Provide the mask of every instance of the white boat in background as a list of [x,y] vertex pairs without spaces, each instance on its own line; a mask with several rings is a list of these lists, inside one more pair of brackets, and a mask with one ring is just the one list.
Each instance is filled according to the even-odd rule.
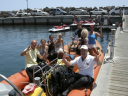
[[[92,19],[92,21],[85,21],[87,20],[83,21],[80,22],[82,26],[89,27],[91,25],[95,25],[95,21],[94,23]],[[78,22],[74,21],[70,26],[72,27],[76,27]]]
[[48,30],[50,31],[48,32],[56,32],[68,30],[71,28],[65,24],[62,25],[64,26],[53,26],[53,28]]

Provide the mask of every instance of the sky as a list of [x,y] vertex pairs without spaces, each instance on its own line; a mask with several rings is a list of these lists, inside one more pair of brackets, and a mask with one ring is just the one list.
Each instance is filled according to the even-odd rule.
[[[100,8],[98,7],[114,6],[124,6],[122,5],[128,6],[128,0],[28,0],[28,8],[32,9],[37,8],[42,8],[42,9],[46,7],[50,7],[48,8],[55,7],[53,8],[57,7],[61,7],[61,6],[65,8],[66,7],[73,7],[77,8],[82,7],[90,7],[94,8],[95,7]],[[0,11],[10,11],[23,9],[27,9],[27,0],[0,0]]]

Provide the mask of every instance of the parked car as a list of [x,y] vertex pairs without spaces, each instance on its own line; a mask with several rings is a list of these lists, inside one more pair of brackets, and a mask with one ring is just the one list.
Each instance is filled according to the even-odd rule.
[[48,16],[50,14],[47,12],[45,12],[41,10],[37,9],[36,9],[32,11],[31,15],[43,16],[41,15],[45,16]]
[[125,10],[124,13],[127,14],[128,14],[128,6],[120,6],[116,7],[108,12],[110,13],[108,14],[113,15],[119,15],[120,13],[120,7],[121,9],[121,14],[123,12],[123,8]]
[[71,15],[76,14],[74,15],[78,14],[85,15],[83,14],[87,14],[89,13],[85,10],[81,9],[74,9],[76,10],[69,11],[70,16]]
[[58,15],[66,15],[68,13],[60,8],[51,8],[50,11],[50,15],[55,15],[53,14]]
[[14,17],[16,15],[14,13],[10,12],[8,12],[8,16]]
[[3,16],[8,17],[14,17],[16,15],[14,13],[10,12],[3,12],[3,14],[2,12]]
[[90,11],[90,14],[103,14],[104,15],[108,13],[107,10],[101,9],[96,9],[92,11]]
[[32,14],[22,11],[18,11],[16,14],[16,16],[30,16]]

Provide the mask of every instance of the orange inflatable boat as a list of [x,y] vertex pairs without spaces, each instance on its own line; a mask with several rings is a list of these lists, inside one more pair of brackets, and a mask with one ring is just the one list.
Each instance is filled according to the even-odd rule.
[[[100,68],[100,66],[95,66],[94,71],[94,81],[92,85],[87,87],[88,88],[82,88],[73,90],[67,95],[70,96],[90,96],[90,94],[94,85],[96,79]],[[13,75],[12,75],[9,77],[8,78],[18,89],[19,84],[20,84],[20,89],[23,89],[24,88],[26,84],[21,84],[19,83],[24,82],[29,82],[29,78],[25,70],[22,70],[17,73]],[[100,61],[103,61],[104,57],[104,54],[102,48],[98,42],[97,40],[96,43],[97,47],[99,47],[99,53],[101,56],[100,57]],[[64,46],[65,51],[66,49],[69,53],[70,51],[70,54],[74,54],[76,58],[78,56],[80,55],[77,55],[75,51],[73,51],[69,50],[69,46],[72,44],[70,43]],[[79,70],[78,71],[77,66],[74,66],[73,70],[74,72],[78,72]],[[0,82],[0,84],[2,83],[5,84],[9,84],[4,80]],[[44,94],[40,96],[46,96],[46,94],[42,93]]]
[[[88,88],[82,88],[73,90],[67,95],[70,96],[90,96],[92,90],[95,83],[95,81],[99,72],[100,68],[100,66],[96,66],[96,65],[95,63],[94,70],[94,80],[93,84],[87,87]],[[99,55],[101,55],[99,58],[101,62],[102,62],[104,58],[104,54],[102,48],[96,39],[96,44],[98,48],[99,46]],[[74,66],[74,67],[73,71],[76,72],[78,72],[77,66]],[[93,56],[94,54],[95,53],[91,50],[92,52],[90,53],[94,53],[92,54]],[[76,54],[76,56],[77,56],[77,55]]]

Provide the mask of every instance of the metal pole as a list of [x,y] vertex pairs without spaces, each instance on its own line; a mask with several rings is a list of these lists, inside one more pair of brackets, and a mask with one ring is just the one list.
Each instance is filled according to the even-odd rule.
[[26,0],[27,2],[27,16],[28,14],[28,0]]
[[110,58],[113,59],[114,57],[114,52],[115,40],[115,35],[116,29],[111,29],[111,37],[110,50]]

